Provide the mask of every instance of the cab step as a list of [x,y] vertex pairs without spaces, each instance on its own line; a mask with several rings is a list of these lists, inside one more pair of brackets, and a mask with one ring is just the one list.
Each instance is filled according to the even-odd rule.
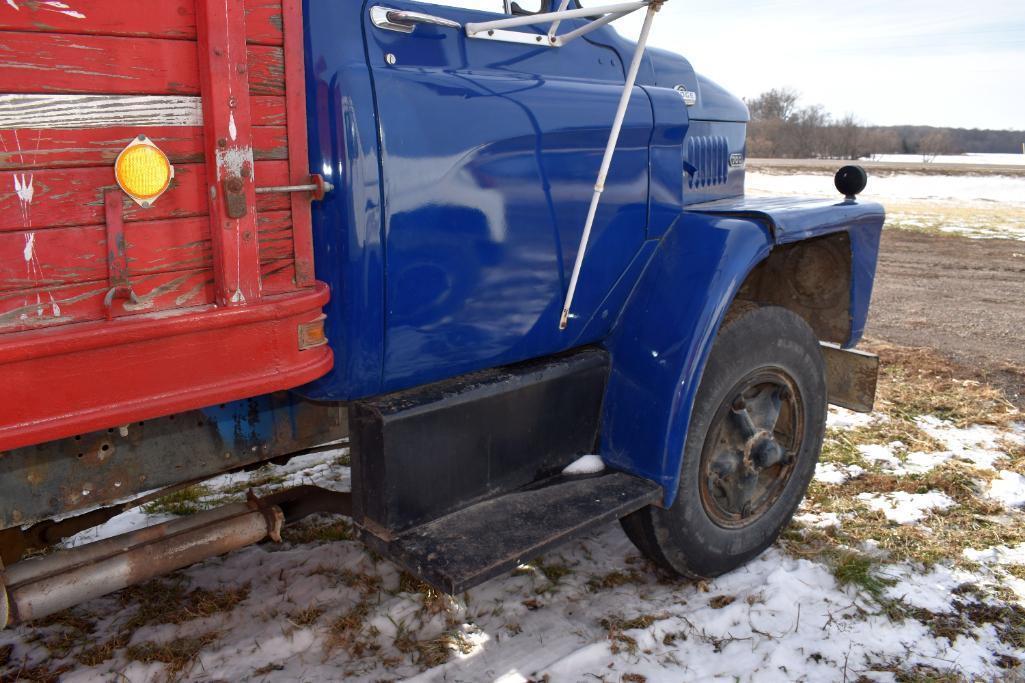
[[599,475],[583,477],[558,476],[526,488],[483,501],[404,532],[388,541],[366,531],[363,539],[375,550],[388,557],[419,578],[449,594],[459,593],[512,569],[563,543],[587,533],[661,499],[661,487],[653,482],[621,472],[610,472]]

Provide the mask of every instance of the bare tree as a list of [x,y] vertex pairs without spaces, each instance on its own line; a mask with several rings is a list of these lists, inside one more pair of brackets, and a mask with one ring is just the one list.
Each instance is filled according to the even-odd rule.
[[752,157],[816,157],[856,159],[873,154],[920,154],[924,162],[934,161],[937,155],[970,152],[1016,152],[1020,150],[1025,131],[968,130],[922,126],[864,126],[852,113],[835,120],[819,105],[801,107],[799,94],[790,88],[775,88],[746,101],[751,113],[751,120],[748,129],[748,154]]
[[953,148],[951,137],[947,131],[943,130],[935,130],[923,137],[919,145],[919,152],[922,156],[923,162],[930,163],[934,161],[937,156],[951,152]]
[[746,101],[753,120],[762,121],[789,121],[797,111],[797,105],[800,95],[795,90],[788,88],[771,89],[751,100]]
[[871,149],[866,149],[866,139],[865,130],[853,114],[848,114],[833,124],[828,130],[829,138],[827,148],[830,157],[841,159],[858,159],[867,154],[871,154]]

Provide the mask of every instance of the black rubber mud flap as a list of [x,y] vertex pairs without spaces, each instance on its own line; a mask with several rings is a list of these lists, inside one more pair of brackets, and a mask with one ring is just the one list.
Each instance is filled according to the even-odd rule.
[[654,482],[620,472],[611,472],[597,476],[568,478],[560,476],[526,489],[489,499],[409,530],[388,542],[365,532],[364,539],[369,545],[433,586],[447,593],[459,593],[531,560],[548,550],[661,499],[662,488]]

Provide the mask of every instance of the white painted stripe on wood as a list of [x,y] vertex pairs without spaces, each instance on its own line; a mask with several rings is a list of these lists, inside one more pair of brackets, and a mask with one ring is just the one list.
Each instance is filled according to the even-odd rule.
[[73,129],[127,126],[202,126],[202,99],[197,96],[55,95],[0,94],[0,129]]

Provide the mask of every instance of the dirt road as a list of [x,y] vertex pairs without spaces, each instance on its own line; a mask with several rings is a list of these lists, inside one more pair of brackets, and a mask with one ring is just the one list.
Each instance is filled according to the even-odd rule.
[[1009,395],[1025,401],[1025,243],[1020,241],[969,239],[894,229],[884,231],[878,270],[866,335],[897,344],[932,347],[958,362],[973,367],[1002,385]]

